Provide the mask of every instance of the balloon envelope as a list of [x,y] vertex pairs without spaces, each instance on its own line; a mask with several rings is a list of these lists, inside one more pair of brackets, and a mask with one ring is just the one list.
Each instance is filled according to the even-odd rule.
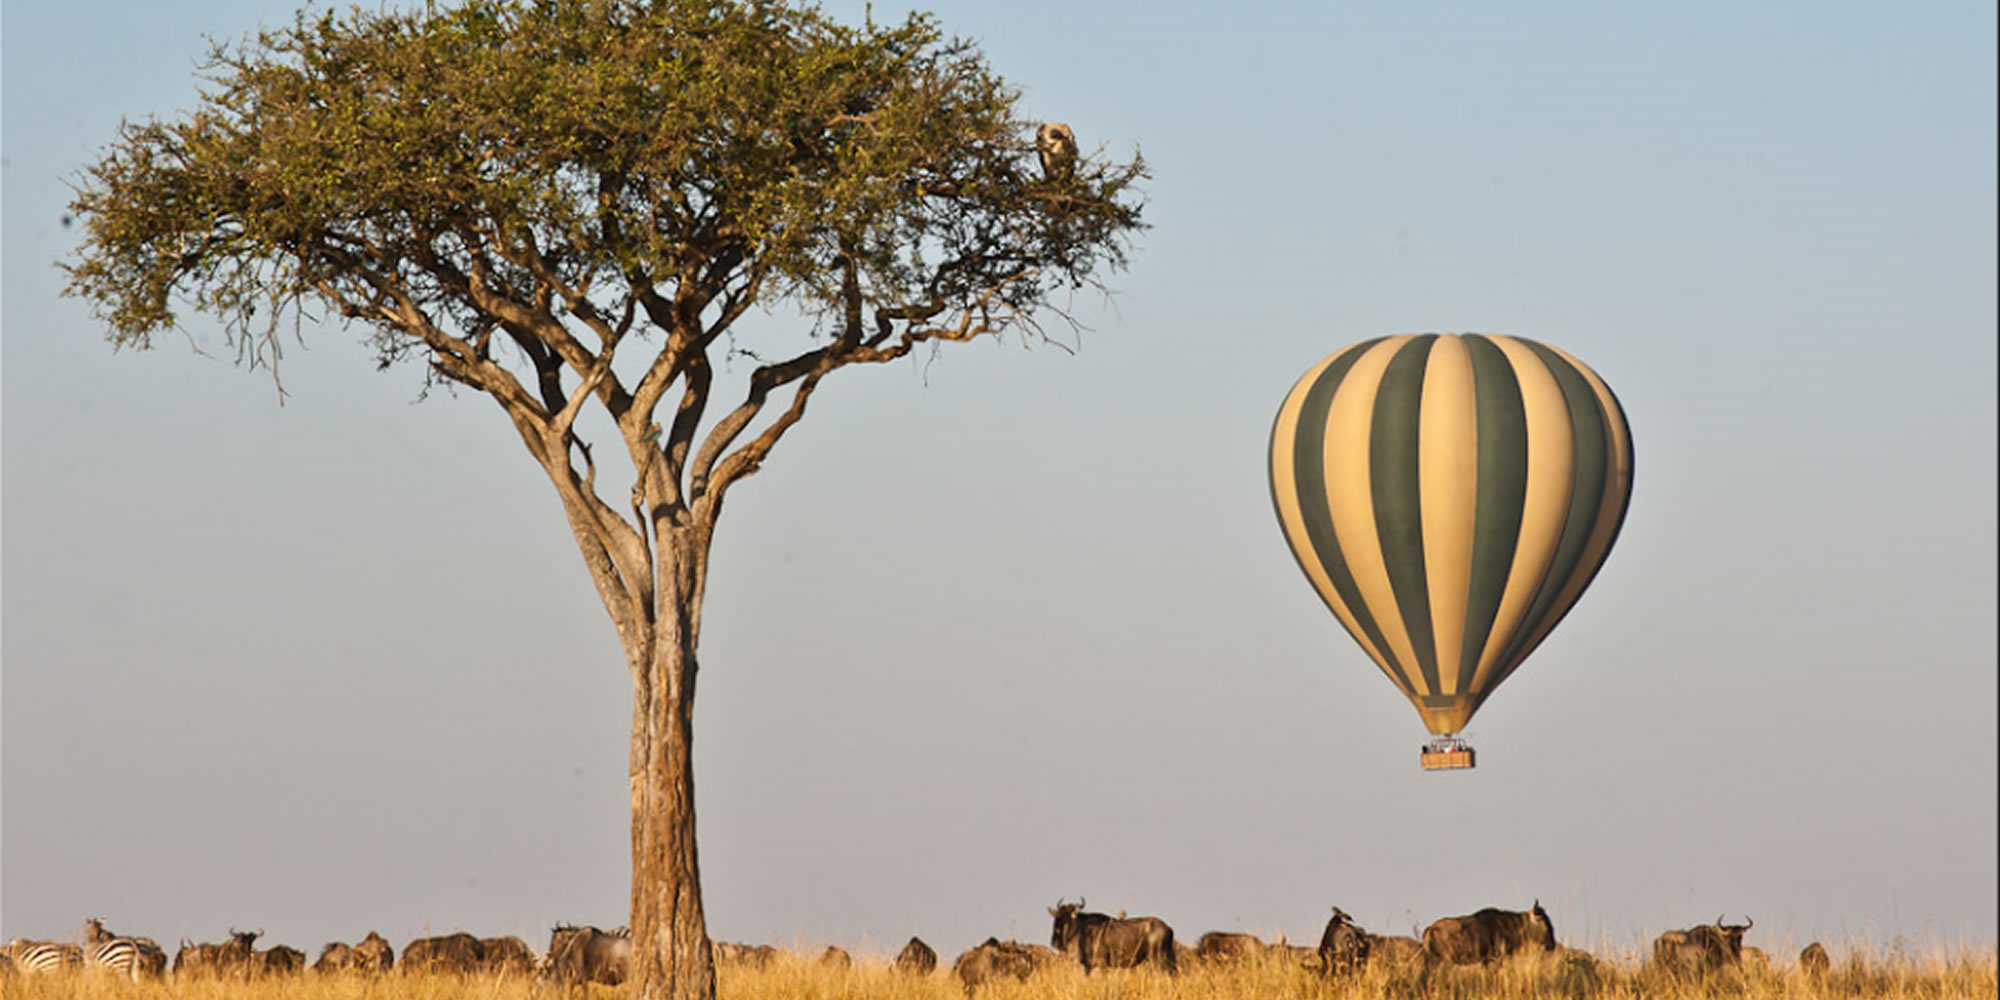
[[1415,706],[1431,733],[1455,734],[1573,606],[1609,553],[1627,510],[1632,474],[1632,444],[1621,407],[1597,374],[1561,350],[1526,339],[1494,335],[1423,334],[1377,338],[1342,349],[1311,368],[1284,399],[1273,428],[1269,464],[1274,503],[1283,532],[1307,577],[1352,637]]

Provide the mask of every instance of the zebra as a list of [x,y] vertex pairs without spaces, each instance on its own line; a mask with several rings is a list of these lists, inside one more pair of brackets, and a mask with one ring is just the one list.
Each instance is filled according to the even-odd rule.
[[80,967],[83,963],[82,950],[76,945],[58,942],[15,939],[6,945],[5,952],[12,960],[16,970],[23,973],[48,973],[61,972]]
[[116,935],[104,928],[102,918],[88,918],[85,925],[82,964],[87,969],[103,969],[128,976],[135,982],[146,976],[163,976],[166,968],[166,957],[163,950],[149,938],[136,938]]

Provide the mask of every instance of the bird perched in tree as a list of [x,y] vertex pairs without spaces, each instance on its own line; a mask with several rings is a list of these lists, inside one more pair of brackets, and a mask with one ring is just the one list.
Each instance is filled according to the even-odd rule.
[[1044,175],[1051,179],[1066,179],[1072,174],[1077,156],[1078,148],[1074,134],[1068,125],[1056,121],[1042,124],[1037,134],[1037,150]]

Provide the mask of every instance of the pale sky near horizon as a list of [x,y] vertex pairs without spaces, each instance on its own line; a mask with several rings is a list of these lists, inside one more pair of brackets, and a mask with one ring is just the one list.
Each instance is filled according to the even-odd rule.
[[[1394,4],[1075,5],[1036,1],[932,8],[1023,91],[1023,110],[1150,163],[1148,222],[1114,302],[1077,301],[1088,327],[1075,354],[1008,341],[945,349],[932,362],[841,372],[721,518],[703,636],[696,758],[705,906],[716,939],[892,951],[914,932],[949,956],[991,935],[1043,941],[1058,897],[1165,918],[1188,941],[1211,929],[1315,939],[1331,905],[1391,934],[1484,906],[1546,905],[1565,943],[1620,950],[1725,913],[1763,947],[1993,944],[2000,901],[1996,609],[1995,11],[1990,3]],[[286,0],[142,4],[83,1],[4,10],[0,390],[0,937],[70,937],[88,915],[163,941],[219,939],[233,925],[315,953],[324,941],[466,930],[546,942],[550,924],[626,921],[630,687],[615,640],[546,484],[483,398],[419,395],[415,369],[376,373],[351,334],[320,328],[287,354],[282,408],[268,378],[168,339],[150,354],[113,353],[81,302],[60,298],[67,182],[131,119],[190,109],[203,41],[289,20]],[[1592,366],[1620,396],[1634,432],[1637,483],[1621,540],[1576,610],[1471,723],[1481,767],[1463,775],[1418,771],[1422,725],[1316,598],[1280,537],[1263,473],[1271,416],[1299,373],[1336,348],[1383,333],[1499,331],[1559,345]]]

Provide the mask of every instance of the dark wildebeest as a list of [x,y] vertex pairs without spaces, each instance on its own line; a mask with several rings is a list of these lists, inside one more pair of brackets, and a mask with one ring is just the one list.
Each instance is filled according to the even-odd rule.
[[302,972],[305,965],[303,951],[280,945],[267,950],[254,953],[252,970],[254,974],[265,976],[292,975]]
[[1368,935],[1353,921],[1352,917],[1335,905],[1317,948],[1322,972],[1329,976],[1345,975],[1359,970],[1369,957],[1370,944]]
[[324,945],[318,959],[312,964],[312,970],[317,974],[334,974],[352,970],[355,966],[354,949],[343,942],[334,941]]
[[750,945],[719,941],[713,943],[713,953],[716,964],[739,964],[757,968],[767,967],[778,955],[778,949],[770,945]]
[[388,942],[372,929],[365,938],[353,947],[355,967],[358,971],[373,973],[385,973],[391,971],[395,964],[395,952]]
[[394,967],[395,951],[377,932],[372,930],[359,944],[352,946],[336,941],[324,946],[320,956],[312,966],[314,972],[325,974],[356,972],[371,974],[386,973]]
[[1368,963],[1395,969],[1406,969],[1421,968],[1427,961],[1427,951],[1424,942],[1416,937],[1402,936],[1375,935],[1363,933],[1367,946]]
[[1799,968],[1808,978],[1817,978],[1831,972],[1831,963],[1829,954],[1820,942],[1815,941],[1808,944],[1801,952],[1799,958]]
[[457,932],[448,935],[414,939],[406,945],[400,966],[404,972],[414,974],[424,973],[466,975],[478,972],[482,968],[484,960],[484,947],[479,939],[466,932]]
[[1059,903],[1048,911],[1053,919],[1051,947],[1078,960],[1087,974],[1098,967],[1123,968],[1154,966],[1171,974],[1177,970],[1177,954],[1172,929],[1163,921],[1153,917],[1115,918],[1105,914],[1082,911],[1083,901],[1076,904]]
[[967,993],[972,994],[980,986],[990,981],[1007,978],[1024,981],[1039,969],[1057,962],[1061,959],[1053,949],[1009,940],[1004,942],[990,936],[985,942],[961,954],[954,962],[953,971]]
[[1425,949],[1432,958],[1452,964],[1493,964],[1524,950],[1553,951],[1557,948],[1551,922],[1537,899],[1528,912],[1520,912],[1486,908],[1469,915],[1443,918],[1432,923],[1424,932]]
[[853,963],[850,954],[838,946],[829,945],[817,958],[817,963],[824,967],[843,970],[852,968]]
[[929,975],[935,970],[937,963],[936,951],[914,935],[896,957],[893,967],[897,972],[920,975]]
[[630,933],[623,928],[616,932],[606,932],[591,926],[556,925],[552,933],[550,948],[543,965],[543,975],[557,982],[574,988],[586,988],[589,983],[615,986],[623,984],[629,976],[631,957]]
[[528,945],[516,935],[481,939],[483,971],[500,976],[531,975],[536,968],[536,957]]
[[264,932],[242,932],[230,928],[231,941],[224,943],[191,944],[183,940],[174,960],[173,969],[175,977],[206,975],[248,977],[255,969],[255,941]]
[[1667,973],[1680,976],[1703,976],[1729,968],[1739,967],[1742,959],[1742,937],[1755,921],[1740,925],[1725,925],[1720,916],[1714,924],[1700,925],[1683,931],[1677,930],[1664,932],[1655,940],[1654,964]]
[[1193,952],[1195,958],[1207,963],[1225,963],[1257,958],[1268,950],[1268,946],[1259,938],[1254,935],[1232,932],[1211,931],[1203,934],[1198,940]]

